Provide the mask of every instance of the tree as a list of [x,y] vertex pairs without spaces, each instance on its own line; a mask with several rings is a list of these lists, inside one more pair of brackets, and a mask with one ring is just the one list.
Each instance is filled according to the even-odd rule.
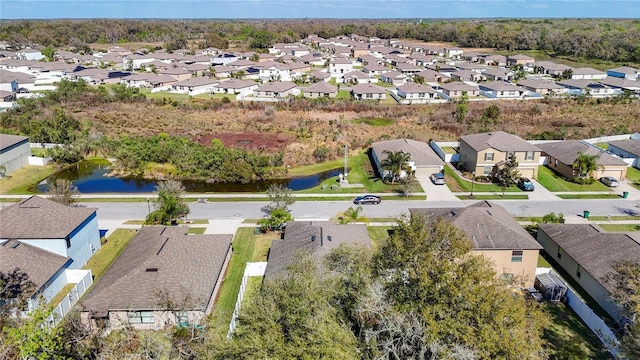
[[271,209],[265,217],[258,222],[264,232],[278,230],[282,229],[284,225],[288,222],[293,220],[293,217],[287,209],[283,208],[275,208]]
[[468,95],[466,91],[463,91],[461,97],[457,100],[455,102],[456,105],[454,110],[453,115],[456,120],[456,121],[461,122],[466,118],[468,111]]
[[330,153],[330,152],[329,148],[324,145],[320,145],[314,150],[313,155],[316,159],[317,161],[321,162],[325,161],[328,157]]
[[544,223],[565,223],[565,220],[563,214],[561,213],[556,214],[552,212],[543,216],[541,220],[543,224]]
[[363,209],[361,205],[356,207],[350,207],[346,210],[338,214],[337,218],[339,224],[346,224],[356,222],[368,222],[368,218],[361,216]]
[[16,311],[24,308],[35,289],[35,284],[29,279],[29,275],[17,268],[14,269],[5,273],[0,270],[0,330],[3,326],[7,315],[16,315]]
[[50,323],[49,319],[54,309],[43,304],[30,312],[28,317],[23,318],[19,326],[7,327],[3,329],[6,335],[7,344],[16,348],[20,359],[54,360],[66,358],[61,355],[63,349],[62,334],[61,328]]
[[623,318],[623,334],[619,348],[620,352],[628,359],[640,359],[640,262],[624,261],[614,265],[615,272],[611,277],[615,285],[615,289],[611,296],[618,307]]
[[407,163],[411,158],[411,154],[403,151],[392,151],[386,150],[382,153],[387,157],[381,161],[381,165],[382,169],[390,172],[391,176],[391,183],[393,184],[398,179],[399,179],[403,170],[409,172],[411,169]]
[[578,150],[577,156],[572,166],[574,173],[574,177],[576,174],[581,183],[584,183],[587,177],[593,180],[593,172],[599,169],[600,167],[597,162],[599,155],[595,155],[585,154]]
[[68,179],[56,179],[50,187],[48,192],[50,196],[49,199],[63,205],[72,206],[76,203],[79,196],[79,192],[76,186]]
[[506,188],[510,187],[516,184],[520,176],[518,169],[517,171],[518,163],[516,159],[515,154],[512,153],[509,158],[504,164],[500,165],[495,165],[492,171],[492,180],[501,187],[503,196]]
[[472,248],[466,234],[447,221],[440,218],[414,216],[400,219],[391,237],[384,243],[374,259],[375,273],[381,276],[386,295],[394,301],[398,310],[405,312],[413,311],[421,317],[425,331],[425,343],[440,341],[446,344],[463,346],[477,352],[480,358],[525,358],[532,359],[541,358],[542,341],[541,335],[547,319],[535,303],[514,295],[497,276],[489,259],[471,252]]
[[270,199],[270,203],[261,209],[265,216],[260,222],[260,224],[264,231],[278,230],[289,221],[293,221],[293,218],[289,211],[288,206],[296,202],[291,189],[287,188],[280,184],[271,184],[267,191]]
[[185,193],[185,189],[181,182],[174,180],[168,180],[162,182],[157,185],[154,191],[157,195],[154,206],[156,210],[147,217],[146,223],[149,224],[153,223],[168,224],[172,224],[175,218],[181,215],[188,214],[190,210],[183,197]]

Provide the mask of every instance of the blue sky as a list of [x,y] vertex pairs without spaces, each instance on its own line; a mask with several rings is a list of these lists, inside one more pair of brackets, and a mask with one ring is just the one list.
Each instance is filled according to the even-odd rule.
[[538,18],[542,17],[559,18],[640,18],[640,0],[326,0],[322,1],[308,0],[184,0],[180,1],[158,0],[82,0],[68,1],[46,0],[0,0],[0,19],[96,18],[307,18],[483,18],[489,17]]

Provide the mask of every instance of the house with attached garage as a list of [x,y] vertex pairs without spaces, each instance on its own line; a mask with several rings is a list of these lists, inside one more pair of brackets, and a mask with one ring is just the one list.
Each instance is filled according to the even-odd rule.
[[45,58],[41,51],[35,49],[27,48],[16,52],[16,55],[18,59],[27,60],[32,60],[37,61],[41,60]]
[[624,67],[619,67],[607,70],[607,76],[626,79],[631,80],[636,80],[640,78],[640,69],[636,69],[628,66],[622,66]]
[[565,93],[566,88],[549,79],[526,79],[520,80],[517,84],[521,87],[532,93],[536,93],[541,95],[552,96],[556,96],[561,95]]
[[628,164],[620,158],[609,154],[601,148],[583,141],[575,140],[560,141],[540,144],[537,145],[547,158],[546,163],[547,166],[570,180],[580,175],[577,170],[573,169],[573,165],[579,153],[596,156],[596,162],[599,168],[592,174],[596,179],[607,176],[611,176],[619,180],[625,179]]
[[380,75],[385,72],[390,71],[391,71],[391,68],[375,63],[371,64],[369,64],[364,66],[362,71],[367,74],[371,77]]
[[429,100],[438,99],[438,93],[432,87],[415,83],[407,83],[396,88],[398,96],[412,103],[427,103]]
[[370,74],[365,73],[359,70],[355,70],[344,74],[342,80],[343,83],[348,84],[365,84],[373,82],[377,82],[377,78],[370,76]]
[[17,267],[28,274],[37,287],[32,297],[34,301],[41,295],[48,302],[70,282],[77,270],[81,269],[101,246],[96,208],[66,206],[38,196],[32,196],[19,202],[6,207],[0,211],[0,271],[10,271]]
[[323,272],[323,258],[333,250],[343,245],[371,249],[371,241],[365,224],[339,224],[327,221],[292,221],[287,223],[282,239],[273,240],[268,256],[267,266],[265,270],[264,281],[270,281],[276,278],[286,275],[288,266],[302,255],[310,255],[318,265],[318,270]]
[[174,93],[187,94],[191,96],[213,92],[213,86],[219,83],[221,81],[213,78],[203,77],[193,77],[172,84],[170,92]]
[[546,61],[540,61],[535,64],[535,68],[538,73],[547,74],[555,77],[559,77],[563,75],[566,70],[574,69],[569,66],[562,64],[557,64],[552,62]]
[[[410,159],[407,163],[408,167],[413,171],[416,177],[429,177],[430,175],[441,171],[444,165],[442,160],[427,143],[410,139],[399,139],[377,142],[371,144],[371,157],[373,161],[373,166],[381,178],[385,178],[390,176],[389,170],[383,170],[381,164],[387,157],[384,151],[395,152],[402,151],[411,155]],[[399,177],[403,177],[407,175],[404,170]]]
[[232,95],[241,94],[248,95],[252,94],[253,90],[257,89],[260,84],[251,80],[247,80],[231,79],[226,81],[220,81],[219,83],[212,86],[213,93],[234,94]]
[[400,63],[395,66],[396,70],[406,75],[412,75],[424,70],[423,68],[413,64],[409,63]]
[[465,81],[478,82],[484,79],[484,76],[480,73],[474,71],[468,70],[462,70],[451,73],[451,80],[454,81]]
[[351,92],[352,96],[357,100],[382,100],[386,99],[386,93],[385,89],[375,85],[371,84],[359,84],[353,86]]
[[571,77],[572,80],[587,79],[591,80],[596,79],[604,79],[607,75],[607,73],[599,70],[588,67],[581,68],[574,68]]
[[303,96],[307,98],[332,98],[336,97],[339,89],[335,86],[325,82],[319,82],[311,85],[307,87],[302,89],[303,91]]
[[628,80],[630,79],[609,76],[607,78],[599,80],[600,84],[607,86],[617,91],[621,92],[625,91],[625,90],[635,94],[640,94],[640,81]]
[[629,139],[610,141],[608,144],[608,151],[624,159],[633,159],[632,166],[636,168],[640,168],[640,163],[638,160],[640,157],[640,139]]
[[508,69],[489,69],[483,72],[483,74],[487,80],[496,81],[505,81],[510,80],[514,78],[515,74],[514,72]]
[[130,326],[136,329],[161,329],[172,326],[190,327],[202,325],[213,306],[224,276],[231,254],[232,235],[199,235],[187,234],[187,228],[182,226],[174,227],[155,226],[141,228],[136,235],[82,301],[82,320],[96,330],[98,322],[106,321],[107,329],[117,329]]
[[334,77],[341,77],[341,75],[353,71],[354,69],[352,60],[345,58],[334,58],[329,61],[329,73]]
[[524,287],[533,287],[535,279],[535,274],[539,253],[542,247],[504,208],[492,202],[482,201],[463,208],[413,208],[409,209],[411,216],[421,216],[426,218],[428,223],[440,219],[447,221],[465,233],[472,246],[474,254],[487,258],[493,265],[495,273],[500,277],[506,280],[514,280],[518,283],[521,282]]
[[546,253],[608,313],[611,317],[619,322],[622,320],[617,307],[611,299],[611,294],[616,290],[616,283],[610,278],[616,273],[614,266],[618,263],[625,261],[640,263],[640,242],[629,235],[621,233],[606,232],[594,224],[538,224],[537,241],[543,246]]
[[536,62],[534,58],[526,55],[520,54],[515,55],[507,56],[506,61],[508,66],[524,65]]
[[597,82],[587,79],[569,79],[567,80],[558,81],[557,84],[562,86],[566,89],[564,94],[577,96],[582,95],[588,95],[594,97],[603,97],[615,95],[621,91],[610,87],[602,83]]
[[487,133],[471,134],[460,137],[459,158],[460,165],[467,171],[474,173],[477,176],[490,176],[493,167],[508,160],[513,153],[518,161],[518,170],[522,177],[537,178],[538,170],[538,166],[540,161],[541,149],[535,146],[515,135],[510,134],[503,131],[496,131]]
[[496,81],[480,84],[479,86],[481,94],[489,98],[521,98],[526,94],[526,89],[514,84],[501,81]]
[[505,56],[501,55],[489,55],[482,58],[481,58],[484,64],[494,66],[502,67],[506,66],[507,62],[507,60]]
[[445,95],[445,98],[457,98],[462,96],[465,92],[467,96],[472,97],[479,96],[480,92],[479,88],[472,86],[462,82],[457,82],[453,82],[447,83],[440,85],[441,92]]
[[409,80],[409,76],[400,72],[393,70],[392,71],[388,71],[383,73],[380,77],[380,79],[382,82],[398,86],[407,83]]
[[284,98],[291,95],[296,96],[299,92],[295,83],[287,82],[270,82],[272,83],[267,83],[260,86],[253,91],[254,97],[271,98]]
[[28,156],[31,156],[31,150],[28,137],[15,135],[4,134],[0,134],[0,179],[29,164]]

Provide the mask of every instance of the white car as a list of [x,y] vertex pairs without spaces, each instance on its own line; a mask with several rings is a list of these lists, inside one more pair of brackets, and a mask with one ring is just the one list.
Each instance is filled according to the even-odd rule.
[[616,187],[619,185],[618,180],[613,177],[609,176],[604,177],[600,178],[600,181],[604,184],[609,187]]

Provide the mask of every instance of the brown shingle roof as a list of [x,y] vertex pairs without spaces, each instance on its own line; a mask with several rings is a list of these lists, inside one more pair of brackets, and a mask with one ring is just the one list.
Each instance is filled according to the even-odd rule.
[[409,209],[412,214],[433,217],[433,219],[441,218],[450,222],[459,229],[465,231],[475,250],[507,250],[512,249],[517,250],[542,249],[541,245],[502,207],[492,202],[482,201],[464,208],[429,208]]
[[384,94],[385,90],[381,87],[368,83],[364,83],[366,84],[358,84],[352,87],[352,92],[355,94]]
[[320,82],[313,84],[306,88],[304,88],[304,93],[336,93],[338,90],[336,86],[329,84],[325,82]]
[[218,276],[223,270],[224,262],[231,245],[232,235],[187,235],[185,227],[143,227],[95,285],[83,302],[87,310],[102,316],[113,310],[150,310],[159,308],[156,295],[158,291],[165,291],[173,301],[181,302],[188,295],[191,300],[190,309],[205,310],[213,292]]
[[287,223],[283,240],[274,240],[270,249],[268,263],[265,272],[265,280],[273,278],[286,273],[286,269],[300,252],[309,252],[319,263],[332,250],[343,244],[359,246],[371,248],[371,241],[366,226],[362,224],[338,224],[334,222],[322,221],[315,222],[305,221],[293,221]]
[[63,239],[69,235],[90,217],[95,216],[96,208],[74,207],[66,206],[38,196],[33,196],[8,207],[0,211],[0,238],[7,239]]
[[380,161],[384,160],[387,157],[384,153],[385,149],[392,152],[403,151],[411,154],[411,161],[414,161],[416,166],[431,166],[444,165],[443,161],[430,147],[427,143],[409,139],[397,139],[393,140],[372,143],[371,147]]
[[640,157],[640,139],[626,139],[622,140],[609,141],[609,146],[613,145],[614,146],[622,150],[632,154],[636,156],[636,157]]
[[614,291],[615,285],[607,280],[607,276],[615,272],[612,265],[621,261],[631,261],[640,263],[640,245],[626,234],[601,232],[598,228],[590,224],[539,224],[539,230],[545,233],[586,271],[609,291]]
[[567,141],[562,141],[540,144],[538,146],[543,152],[556,159],[562,163],[571,166],[577,158],[577,153],[580,152],[587,155],[593,155],[600,156],[596,159],[596,163],[600,166],[612,165],[613,166],[627,166],[627,164],[621,159],[608,154],[601,149],[577,140],[565,140]]
[[540,151],[540,149],[526,141],[515,135],[510,134],[503,131],[496,131],[494,132],[466,135],[459,138],[466,143],[476,151],[480,151],[491,148],[504,152],[511,151]]

